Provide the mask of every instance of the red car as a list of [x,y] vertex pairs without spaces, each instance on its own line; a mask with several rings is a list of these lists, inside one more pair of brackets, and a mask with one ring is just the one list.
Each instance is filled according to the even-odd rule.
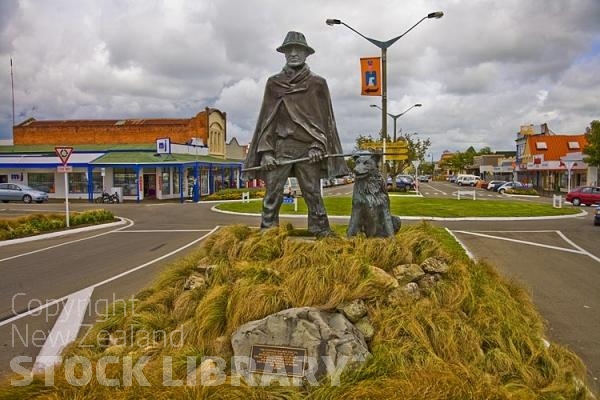
[[573,206],[587,205],[600,204],[600,187],[583,186],[574,189],[569,192],[566,196],[566,201],[571,202]]

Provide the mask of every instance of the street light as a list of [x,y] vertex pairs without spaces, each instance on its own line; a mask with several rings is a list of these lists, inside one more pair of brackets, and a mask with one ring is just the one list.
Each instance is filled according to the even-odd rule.
[[381,49],[382,69],[382,127],[381,131],[382,141],[387,137],[387,126],[386,122],[387,106],[387,72],[386,59],[387,49],[397,41],[404,36],[418,25],[424,20],[433,18],[438,19],[444,15],[443,12],[433,12],[424,17],[403,33],[396,37],[386,41],[382,41],[370,38],[364,35],[339,19],[327,19],[326,24],[330,26],[337,25],[343,25]]
[[[393,134],[393,142],[396,142],[396,134],[397,136],[396,129],[396,123],[397,119],[406,113],[410,110],[415,107],[420,107],[423,105],[419,103],[417,103],[407,109],[403,112],[395,115],[390,113],[387,113],[387,115],[393,118],[394,125]],[[370,107],[372,107],[377,108],[381,110],[382,109],[379,105],[371,104]]]
[[434,173],[435,175],[435,170],[434,157],[433,153],[430,153],[432,169],[432,180],[433,178]]

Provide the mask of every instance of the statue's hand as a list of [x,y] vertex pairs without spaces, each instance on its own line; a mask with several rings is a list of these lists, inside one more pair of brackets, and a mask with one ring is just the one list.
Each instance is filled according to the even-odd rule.
[[263,166],[265,170],[269,170],[268,171],[272,170],[276,168],[278,164],[277,160],[270,154],[263,154],[263,155],[261,159],[261,166]]
[[311,148],[308,153],[309,162],[312,163],[318,162],[324,159],[325,154],[324,153],[324,152],[319,149],[315,148]]

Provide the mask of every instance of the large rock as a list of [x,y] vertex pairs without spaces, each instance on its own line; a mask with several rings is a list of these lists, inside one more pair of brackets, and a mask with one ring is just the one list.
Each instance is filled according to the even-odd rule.
[[450,266],[444,261],[440,259],[434,257],[430,257],[423,261],[421,265],[422,270],[427,273],[434,274],[434,273],[445,274],[449,272]]
[[419,280],[426,275],[421,267],[417,264],[405,264],[396,266],[392,271],[393,276],[396,278],[401,285],[404,285],[411,282],[415,282]]
[[[252,353],[252,346],[259,346],[264,347],[271,346],[285,348],[294,348],[298,355],[302,354],[304,349],[307,360],[305,364],[304,379],[317,380],[329,373],[332,379],[344,369],[358,366],[370,356],[367,345],[361,332],[340,313],[325,312],[315,308],[305,307],[284,310],[256,321],[252,321],[242,326],[235,331],[231,341],[235,357],[250,357]],[[248,365],[234,363],[231,368],[239,374],[256,382],[259,378],[251,373]],[[259,364],[256,372],[274,370],[272,360],[271,368],[265,367],[261,370]],[[286,362],[286,368],[292,363]],[[294,375],[298,375],[298,371],[294,371]]]
[[337,307],[337,308],[350,322],[355,323],[365,316],[368,311],[367,307],[365,303],[362,299],[356,299],[349,303],[344,304]]
[[389,274],[384,270],[374,266],[370,265],[368,267],[371,274],[372,274],[375,281],[386,288],[391,289],[396,288],[400,286],[398,282],[394,277]]

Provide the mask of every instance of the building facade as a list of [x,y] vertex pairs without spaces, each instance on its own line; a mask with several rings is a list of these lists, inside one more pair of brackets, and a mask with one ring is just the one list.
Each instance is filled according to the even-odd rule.
[[566,192],[575,187],[594,183],[595,179],[591,176],[589,167],[583,160],[582,150],[587,144],[584,134],[573,135],[555,134],[547,129],[541,129],[542,133],[521,135],[517,138],[518,162],[516,170],[520,181],[531,184],[536,187],[546,191],[561,191]]
[[[227,158],[226,136],[226,114],[216,109],[207,108],[189,119],[143,119],[95,120],[39,121],[31,118],[14,127],[13,146],[0,146],[0,182],[22,183],[47,192],[51,198],[64,198],[68,194],[69,198],[79,198],[91,201],[105,190],[119,193],[124,200],[165,199],[199,199],[222,188],[241,186],[241,160]],[[64,183],[63,174],[58,168],[63,165],[55,153],[55,147],[73,148],[67,164],[69,168],[67,188]]]

